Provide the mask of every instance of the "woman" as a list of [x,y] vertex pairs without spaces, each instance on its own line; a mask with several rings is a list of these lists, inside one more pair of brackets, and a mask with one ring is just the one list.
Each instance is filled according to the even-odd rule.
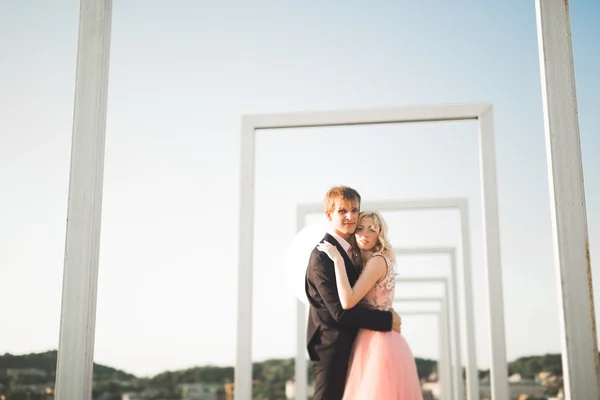
[[[393,331],[387,332],[378,332],[365,329],[360,329],[353,346],[343,400],[422,400],[422,394],[413,353],[401,334]],[[377,212],[362,212],[359,216],[355,237],[364,267],[354,287],[350,286],[342,256],[336,247],[327,242],[319,243],[318,249],[326,253],[334,262],[338,292],[343,309],[350,309],[360,302],[363,306],[384,310],[391,310],[393,303],[395,288],[394,252],[387,238],[387,227],[382,217]]]

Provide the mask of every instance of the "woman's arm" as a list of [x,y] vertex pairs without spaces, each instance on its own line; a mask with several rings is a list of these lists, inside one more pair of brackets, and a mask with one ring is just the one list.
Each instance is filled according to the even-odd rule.
[[350,285],[346,271],[344,260],[336,247],[327,242],[319,244],[318,249],[326,253],[332,260],[334,264],[336,279],[336,284],[341,305],[344,310],[352,309],[370,290],[375,284],[386,275],[387,271],[386,261],[381,257],[373,257],[367,263],[354,287]]
[[352,308],[362,300],[369,291],[373,288],[376,283],[386,275],[387,266],[383,257],[372,257],[367,263],[354,287],[351,288],[347,275],[344,263],[334,262],[336,277],[336,281],[342,307],[346,310]]

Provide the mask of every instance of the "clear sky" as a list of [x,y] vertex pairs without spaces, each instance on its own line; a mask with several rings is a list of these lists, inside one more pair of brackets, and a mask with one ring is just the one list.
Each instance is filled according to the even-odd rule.
[[[494,103],[507,346],[507,358],[560,351],[555,272],[553,258],[534,1],[380,2],[373,4],[352,0],[336,6],[316,1],[180,2],[114,1],[95,360],[142,376],[202,364],[231,365],[235,362],[240,119],[243,114],[315,110],[479,102]],[[0,351],[16,354],[57,348],[66,218],[79,2],[69,0],[54,4],[24,0],[0,2]],[[476,122],[267,131],[258,133],[257,152],[253,360],[295,355],[295,303],[285,282],[284,250],[295,234],[295,204],[321,202],[324,192],[334,184],[352,185],[369,201],[434,197],[467,197],[471,207],[472,250],[478,367],[489,368],[489,343],[482,247]],[[572,2],[571,16],[592,263],[597,280],[600,242],[600,118],[598,101],[600,60],[600,6],[591,0]],[[455,212],[386,213],[394,246],[451,246],[459,244],[459,219]],[[417,357],[437,357],[436,323],[432,317],[406,316],[402,328]],[[447,263],[440,257],[400,257],[397,272],[406,275],[447,273]],[[398,294],[436,294],[436,287],[400,284]]]

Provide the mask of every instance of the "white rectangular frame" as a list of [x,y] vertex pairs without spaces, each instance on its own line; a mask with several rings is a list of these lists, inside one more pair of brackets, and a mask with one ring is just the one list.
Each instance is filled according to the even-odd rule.
[[[396,299],[401,299],[405,301],[421,301],[444,300],[443,306],[446,314],[448,333],[448,343],[451,353],[449,360],[450,364],[450,372],[452,379],[451,389],[455,399],[464,399],[464,393],[461,355],[460,348],[460,342],[462,338],[459,329],[460,321],[458,317],[458,304],[455,300],[457,290],[452,276],[445,276],[441,277],[437,276],[425,277],[412,276],[408,277],[402,276],[396,276],[396,282],[407,283],[441,283],[444,287],[444,298],[438,297],[405,297],[397,296]],[[445,254],[441,252],[437,254]]]
[[[600,394],[600,370],[597,344],[580,142],[575,87],[575,81],[568,0],[536,0],[536,12],[549,179],[551,187],[550,194],[560,311],[565,395],[580,398],[598,398]],[[69,218],[75,214],[86,215],[81,221],[82,231],[95,232],[78,238],[67,229],[66,242],[75,252],[90,249],[89,256],[79,262],[66,258],[64,272],[58,360],[67,360],[70,354],[82,354],[83,360],[79,366],[59,361],[57,367],[57,400],[87,400],[91,398],[91,370],[93,362],[98,255],[102,194],[104,145],[112,12],[112,0],[81,0],[75,103],[70,190]],[[238,318],[238,349],[236,363],[236,400],[249,400],[251,396],[251,358],[250,347],[239,349],[251,340],[251,303],[252,287],[245,287],[241,277],[252,276],[253,216],[243,211],[253,211],[254,163],[254,130],[263,128],[309,126],[343,125],[372,123],[479,119],[481,133],[490,131],[491,135],[481,134],[480,152],[481,156],[484,205],[486,236],[488,270],[493,269],[495,274],[487,276],[488,288],[495,278],[501,283],[499,244],[497,209],[495,162],[491,107],[487,104],[458,105],[376,110],[324,112],[267,116],[245,117],[242,130],[240,247],[239,262],[240,275]],[[508,395],[508,385],[503,378],[506,373],[499,370],[492,374],[492,396]],[[503,329],[495,334],[503,346],[492,351],[492,364],[505,359],[504,334]],[[64,304],[81,298],[74,289],[83,285],[81,296],[86,299],[87,310],[70,309]],[[490,307],[502,312],[501,287]],[[95,156],[87,163],[81,160],[87,151]],[[246,304],[250,306],[249,319],[239,315],[247,309]],[[71,265],[79,265],[81,274],[73,269]],[[249,340],[239,338],[245,331]],[[91,198],[80,193],[94,193]],[[249,238],[249,247],[242,241]]]
[[[394,250],[397,255],[445,255],[449,257],[450,261],[449,288],[450,313],[448,317],[452,324],[452,329],[451,333],[455,342],[452,358],[454,362],[453,366],[453,373],[458,384],[454,388],[454,395],[456,399],[464,399],[464,384],[462,376],[462,368],[463,368],[461,347],[460,312],[459,313],[460,304],[458,300],[458,274],[456,262],[456,247],[395,247]],[[468,304],[464,301],[463,315],[466,319],[469,314],[467,310],[473,310],[473,304]],[[476,347],[474,342],[467,342],[468,351],[476,355]],[[465,286],[469,283],[464,280],[464,273],[463,276],[463,285]]]
[[440,390],[440,400],[449,400],[452,398],[448,395],[447,380],[448,372],[440,372],[443,371],[448,371],[450,368],[449,362],[450,358],[450,350],[447,345],[445,335],[446,331],[443,310],[437,311],[426,311],[411,310],[399,312],[404,316],[413,315],[435,315],[438,321],[439,337],[439,345],[440,353],[439,355],[437,372],[438,376],[438,383]]
[[[459,210],[461,223],[462,259],[462,283],[463,303],[462,308],[465,313],[465,323],[466,357],[466,395],[469,400],[479,398],[479,377],[476,358],[476,340],[474,324],[475,319],[474,315],[471,270],[471,245],[468,201],[463,198],[433,198],[429,199],[418,199],[394,200],[370,202],[366,201],[361,205],[361,209],[370,209],[382,211],[440,210]],[[504,316],[502,312],[499,318],[495,319],[497,307],[492,307],[492,295],[488,292],[490,334],[492,357],[492,363],[490,371],[492,375],[494,370],[507,371],[507,366],[504,341],[497,347],[494,342],[504,337]],[[297,226],[300,231],[305,225],[305,219],[307,214],[324,213],[324,207],[321,203],[297,204]],[[304,311],[304,304],[297,300],[298,317],[297,324],[298,334],[306,322],[299,317]],[[299,372],[296,376],[297,381],[306,384],[304,376]],[[500,335],[494,333],[494,328],[499,326],[501,330]],[[500,358],[494,358],[494,354],[505,354]],[[506,371],[506,387],[508,392],[508,377]],[[501,301],[499,307],[501,312],[504,306]],[[301,371],[306,368],[297,368],[297,371]],[[301,350],[298,344],[298,355]],[[486,263],[488,271],[490,266]],[[488,287],[490,281],[488,276]]]
[[434,297],[412,298],[394,297],[394,303],[403,302],[425,302],[434,301],[440,303],[440,311],[415,311],[403,312],[402,315],[419,315],[438,314],[439,332],[440,358],[438,362],[441,368],[444,372],[440,374],[440,368],[438,368],[438,382],[442,393],[441,400],[451,400],[455,392],[456,378],[452,371],[452,353],[451,348],[456,346],[450,334],[451,330],[451,324],[449,314],[449,307],[447,299],[448,294],[447,289],[444,297]]
[[448,394],[448,398],[464,399],[464,397],[458,397],[457,393],[463,393],[458,388],[462,388],[462,369],[457,370],[451,366],[458,364],[456,357],[460,337],[452,334],[458,322],[451,317],[452,314],[456,315],[457,311],[450,303],[452,295],[450,289],[451,284],[450,277],[446,276],[442,277],[410,277],[396,276],[396,282],[411,283],[441,283],[444,287],[444,296],[417,296],[413,297],[403,296],[398,296],[394,297],[394,302],[400,301],[417,303],[422,302],[436,301],[440,302],[444,318],[444,325],[447,330],[444,334],[442,341],[449,351],[448,362],[448,366],[446,370],[447,380],[447,384],[446,389]]

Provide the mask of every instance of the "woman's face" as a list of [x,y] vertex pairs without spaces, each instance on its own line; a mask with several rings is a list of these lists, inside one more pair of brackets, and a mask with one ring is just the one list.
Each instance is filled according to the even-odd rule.
[[379,231],[379,227],[376,226],[372,217],[365,217],[360,220],[355,232],[355,236],[358,247],[362,250],[369,251],[377,244],[378,240]]

